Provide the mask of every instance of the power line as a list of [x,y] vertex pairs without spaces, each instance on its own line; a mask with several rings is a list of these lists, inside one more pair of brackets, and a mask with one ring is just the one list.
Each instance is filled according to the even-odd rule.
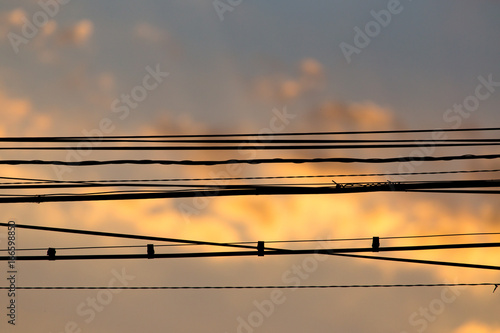
[[[300,249],[292,250],[288,249],[264,248],[262,250],[246,251],[204,252],[189,252],[148,254],[97,254],[75,255],[15,256],[16,261],[75,260],[114,260],[133,259],[198,258],[221,257],[259,256],[278,255],[301,255],[306,254],[329,255],[377,260],[381,260],[431,265],[446,266],[492,270],[500,270],[500,266],[451,262],[412,259],[361,255],[351,253],[370,252],[414,251],[443,249],[487,248],[494,247],[500,247],[500,243],[473,243],[469,244],[454,244],[432,245],[387,247],[373,248],[346,248],[324,249]],[[12,260],[12,256],[1,256],[0,261]]]
[[0,138],[0,141],[6,141],[11,142],[14,140],[17,142],[31,142],[41,140],[50,140],[54,141],[63,140],[73,140],[108,139],[143,139],[166,138],[195,138],[234,137],[246,137],[244,136],[257,137],[292,136],[334,135],[344,135],[351,134],[355,135],[364,134],[392,134],[415,133],[448,132],[463,132],[486,131],[500,131],[500,128],[494,127],[484,128],[461,128],[451,129],[447,128],[427,129],[387,130],[365,131],[338,131],[316,132],[298,132],[276,133],[253,133],[213,134],[199,134],[177,135],[151,135],[119,136],[103,136],[99,137],[77,136],[43,137],[8,137]]
[[159,143],[182,144],[186,143],[209,144],[257,144],[261,145],[266,144],[342,144],[350,143],[352,144],[369,143],[409,143],[425,145],[433,145],[437,143],[449,142],[462,143],[489,143],[500,142],[500,139],[492,138],[470,139],[457,138],[441,139],[349,139],[277,139],[273,138],[267,139],[263,138],[253,139],[185,139],[181,140],[177,139],[174,140],[170,139],[121,139],[97,138],[89,137],[85,139],[65,139],[67,138],[57,139],[43,138],[31,140],[28,138],[18,139],[0,138],[0,142],[47,143],[139,143]]
[[434,193],[463,194],[500,194],[500,190],[432,190],[428,189],[430,190],[409,190],[409,192],[417,192]]
[[[475,236],[496,235],[500,235],[500,232],[480,232],[476,233],[461,233],[447,234],[425,235],[395,236],[379,237],[380,240],[387,239],[402,239],[425,238],[451,237],[464,236]],[[310,239],[288,240],[269,240],[263,241],[267,244],[288,243],[309,243],[330,242],[353,241],[365,241],[372,240],[374,237],[359,237],[357,238],[346,238],[324,239]],[[91,246],[69,247],[55,247],[56,250],[74,250],[97,249],[133,248],[146,248],[145,244],[140,245],[124,245],[102,246]],[[199,246],[199,244],[154,244],[155,247],[174,247],[195,246]],[[42,248],[24,248],[16,249],[16,252],[27,251],[47,251],[47,246]],[[257,244],[257,241],[243,241],[241,242],[230,242],[226,244]],[[0,249],[0,252],[5,252],[9,249]]]
[[387,163],[421,161],[441,161],[464,160],[489,159],[496,159],[500,158],[500,154],[477,155],[467,154],[468,155],[448,156],[428,156],[414,157],[410,156],[381,158],[347,158],[343,157],[321,158],[281,158],[259,159],[240,159],[218,160],[162,160],[140,159],[107,160],[101,161],[96,160],[74,161],[40,160],[0,160],[0,165],[52,165],[75,166],[90,166],[113,165],[127,164],[146,165],[156,164],[163,165],[198,165],[209,166],[231,164],[265,164],[288,163],[334,163],[376,163],[374,164]]
[[[66,233],[108,237],[115,238],[136,239],[143,240],[167,242],[200,245],[211,245],[215,246],[251,249],[257,249],[257,246],[250,246],[239,244],[234,244],[214,242],[182,239],[162,237],[152,236],[145,236],[129,234],[106,232],[101,232],[97,231],[63,228],[19,224],[15,224],[15,228],[19,228],[35,230],[57,232]],[[12,226],[7,223],[0,223],[0,226],[8,227]]]
[[[500,142],[484,142],[482,143],[437,143],[427,144],[417,143],[395,144],[362,144],[322,145],[244,145],[222,146],[185,146],[181,145],[177,146],[98,146],[92,147],[92,150],[101,151],[194,151],[221,150],[300,150],[339,149],[370,149],[403,148],[412,148],[425,146],[440,147],[461,147],[484,146],[499,146]],[[34,147],[20,146],[18,147],[0,147],[0,150],[44,150],[76,150],[81,148],[74,146],[66,146]]]
[[[439,283],[417,284],[361,284],[339,285],[258,285],[236,286],[16,286],[16,289],[23,290],[198,290],[243,289],[337,289],[360,288],[401,288],[436,287],[455,287],[466,286],[470,287],[485,286],[498,286],[500,283],[482,282],[484,283]],[[4,287],[0,286],[0,289],[8,289],[11,287]]]
[[392,261],[398,262],[413,263],[442,266],[450,266],[455,267],[470,268],[492,270],[500,270],[500,266],[485,265],[477,264],[462,263],[450,262],[437,261],[416,259],[402,258],[387,257],[371,256],[354,254],[334,253],[331,255],[339,256],[355,258],[369,259],[373,260]]
[[295,195],[328,194],[364,193],[371,192],[405,192],[414,190],[437,189],[495,187],[500,187],[500,180],[494,179],[489,180],[469,180],[414,182],[389,182],[367,183],[353,183],[337,184],[334,186],[281,186],[277,185],[273,186],[255,185],[227,185],[212,189],[204,190],[195,189],[191,190],[156,191],[121,191],[75,194],[54,194],[32,195],[3,195],[0,199],[0,203],[59,202],[92,201],[151,199],[226,196],[261,195]]
[[8,177],[0,177],[0,179],[13,180],[23,180],[27,182],[14,182],[0,183],[0,185],[6,185],[50,183],[97,183],[134,182],[165,182],[188,181],[219,181],[242,180],[258,180],[281,179],[321,178],[359,177],[374,177],[378,176],[382,177],[393,176],[424,175],[456,174],[500,172],[500,169],[481,169],[479,170],[463,170],[441,171],[411,172],[383,173],[340,174],[314,175],[300,175],[278,176],[265,176],[243,177],[226,177],[204,178],[174,178],[152,179],[128,179],[84,180],[83,181],[77,180],[61,180],[30,178]]
[[[357,238],[313,239],[283,240],[269,240],[263,241],[267,244],[275,244],[280,243],[284,244],[291,243],[309,243],[355,241],[368,241],[373,239],[373,237],[359,237]],[[379,237],[380,240],[387,239],[402,239],[425,238],[453,237],[462,236],[477,236],[496,235],[500,235],[500,232],[480,232],[476,233],[461,233],[447,234],[425,235],[395,236]],[[134,248],[146,248],[145,244],[140,245],[124,245],[102,246],[91,246],[69,247],[53,247],[57,250],[75,250],[98,249]],[[175,247],[194,246],[198,246],[201,244],[154,244],[155,247]],[[16,249],[16,252],[27,251],[47,251],[47,246],[42,248],[24,248]],[[230,242],[226,244],[257,244],[257,241],[243,241],[241,242]],[[0,252],[5,252],[9,249],[0,249]]]
[[[15,225],[20,228],[60,232],[82,234],[98,236],[139,239],[148,240],[156,240],[189,244],[211,245],[220,246],[240,247],[254,249],[254,251],[211,252],[179,253],[149,253],[149,245],[147,254],[116,254],[78,255],[24,256],[16,256],[15,259],[20,261],[47,260],[87,260],[110,259],[131,259],[174,258],[197,258],[218,257],[280,255],[317,254],[331,255],[347,257],[423,264],[492,270],[500,270],[500,266],[451,262],[425,260],[402,258],[386,257],[362,255],[351,253],[372,252],[413,251],[445,249],[486,248],[496,247],[500,247],[500,243],[477,243],[455,244],[425,245],[388,247],[355,248],[317,249],[299,249],[295,250],[264,247],[264,243],[260,241],[257,247],[224,243],[186,240],[125,234],[119,234],[84,230],[24,225]],[[2,256],[0,260],[12,260],[12,256]],[[9,226],[9,223],[0,223],[0,226]]]

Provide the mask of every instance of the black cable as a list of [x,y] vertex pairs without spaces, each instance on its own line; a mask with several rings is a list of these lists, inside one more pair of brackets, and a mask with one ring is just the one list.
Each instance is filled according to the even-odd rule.
[[[257,246],[242,246],[245,242],[236,243],[238,242],[227,243],[200,241],[182,239],[140,235],[117,233],[65,228],[19,224],[15,224],[15,228],[54,232],[78,234],[113,238],[136,239],[152,241],[170,242],[183,244],[221,246],[235,247],[249,249],[257,249]],[[481,243],[444,244],[434,245],[423,245],[409,246],[387,247],[379,248],[378,252],[387,251],[407,251],[424,250],[447,249],[482,248],[491,247],[500,247],[500,243],[486,243]],[[293,254],[328,253],[349,252],[363,252],[372,251],[372,248],[337,249],[321,250],[288,250],[269,248],[264,248],[275,251],[279,251]],[[382,237],[380,239],[408,238],[427,237],[442,237],[442,235],[430,235],[426,236],[416,236]],[[0,223],[0,226],[11,228],[12,224],[6,223]],[[467,235],[488,234],[500,234],[498,233],[471,233]],[[355,240],[366,240],[372,238],[358,238]],[[462,234],[448,234],[448,236],[455,235],[464,235]],[[273,243],[271,240],[266,243]],[[341,239],[344,240],[353,240],[351,239]],[[276,240],[274,243],[281,242]],[[257,242],[250,242],[254,244]]]
[[[447,266],[492,270],[500,270],[500,266],[438,261],[422,260],[402,258],[372,256],[352,254],[352,253],[371,252],[375,250],[371,248],[346,248],[324,249],[298,249],[294,250],[286,249],[266,248],[262,252],[258,250],[248,251],[205,252],[193,252],[189,253],[185,252],[175,253],[155,253],[154,255],[146,254],[115,254],[71,255],[58,255],[50,256],[46,255],[30,256],[15,256],[16,261],[75,260],[107,260],[139,259],[186,258],[232,257],[251,256],[288,255],[318,254],[327,255],[342,256],[367,259],[382,260],[432,265]],[[500,247],[500,243],[472,243],[470,244],[455,244],[433,245],[408,246],[388,247],[381,247],[376,249],[377,252],[404,251],[419,251],[424,250],[447,249],[481,248]],[[1,256],[0,261],[12,260],[12,256]]]
[[59,139],[43,138],[31,140],[29,138],[25,139],[7,138],[0,138],[0,142],[19,142],[42,143],[133,143],[158,143],[183,144],[187,143],[208,144],[314,144],[344,144],[349,143],[354,144],[365,143],[411,143],[423,145],[433,145],[436,143],[450,142],[473,143],[500,142],[500,139],[492,138],[470,139],[457,138],[443,139],[375,139],[339,139],[276,139],[272,138],[268,139],[263,138],[253,139],[185,139],[181,140],[163,139],[110,139],[105,137],[99,138],[89,137],[85,139],[69,139],[63,138]]
[[[496,235],[500,235],[500,232],[480,232],[476,233],[461,233],[447,234],[425,235],[395,236],[379,237],[380,240],[387,239],[403,239],[426,238],[452,237],[463,236],[475,236]],[[288,240],[266,240],[265,244],[290,243],[307,243],[330,242],[353,241],[368,241],[373,239],[373,237],[361,237],[357,238],[348,238],[326,239],[310,239]],[[144,245],[127,245],[105,246],[91,246],[69,247],[55,247],[56,250],[71,250],[94,249],[130,248],[143,248],[147,246],[143,244]],[[174,247],[195,246],[199,246],[199,244],[154,244],[155,247]],[[27,251],[46,251],[47,247],[42,248],[26,248],[16,249],[16,252]],[[226,244],[257,244],[257,241],[243,241],[241,242],[230,242]],[[8,251],[8,249],[0,249],[0,252]]]
[[[492,283],[485,282],[481,283],[439,283],[417,284],[361,284],[339,285],[269,285],[237,286],[16,286],[16,289],[23,290],[191,290],[210,289],[214,290],[223,289],[333,289],[362,288],[404,288],[427,287],[448,287],[471,286],[495,286],[500,285],[500,283]],[[11,287],[4,287],[0,286],[0,289],[8,289]]]
[[[199,245],[209,245],[227,247],[251,249],[256,249],[256,246],[249,246],[238,244],[234,244],[214,242],[190,240],[173,238],[150,236],[144,236],[129,234],[107,232],[103,232],[88,230],[61,228],[19,224],[15,224],[16,229],[17,228],[36,230],[76,234],[117,238],[136,239],[153,241],[168,242]],[[12,224],[4,223],[0,223],[0,226],[8,227]]]
[[500,190],[444,190],[442,189],[434,190],[428,189],[430,190],[408,190],[408,192],[416,192],[435,193],[439,193],[458,194],[500,194]]
[[302,175],[280,176],[230,177],[202,178],[176,178],[154,179],[126,179],[86,180],[82,181],[76,180],[60,180],[46,179],[30,178],[8,177],[0,177],[0,179],[21,180],[27,180],[27,182],[16,182],[0,183],[2,185],[6,185],[50,183],[73,183],[77,184],[82,183],[103,183],[126,182],[164,182],[187,181],[218,181],[241,180],[258,180],[281,179],[321,178],[357,177],[374,177],[378,176],[382,177],[393,176],[422,175],[455,174],[480,173],[499,172],[500,169],[481,169],[479,170],[465,170],[443,171],[411,172],[387,173],[375,173],[353,174],[340,174],[318,175]]
[[[411,148],[427,146],[438,147],[461,147],[484,146],[499,146],[500,142],[493,143],[491,142],[483,143],[438,143],[426,144],[418,143],[396,144],[364,144],[348,145],[346,144],[338,145],[251,145],[215,146],[127,146],[95,146],[90,149],[97,151],[200,151],[223,150],[235,150],[239,151],[244,150],[295,150],[346,149],[364,149]],[[29,147],[25,146],[15,147],[0,147],[0,150],[40,150],[44,151],[51,150],[76,150],[80,148],[75,146],[41,147]]]
[[362,255],[352,254],[336,253],[332,253],[332,255],[339,256],[357,258],[377,260],[388,261],[402,262],[409,263],[416,263],[430,265],[447,266],[467,268],[471,268],[491,270],[500,270],[500,266],[485,265],[477,264],[460,263],[426,260],[415,259],[403,258],[385,257],[373,256]]
[[445,181],[413,182],[391,182],[369,183],[355,183],[337,184],[333,186],[321,186],[317,187],[307,186],[258,186],[258,185],[243,187],[239,185],[235,188],[224,189],[224,187],[210,190],[186,190],[164,191],[129,191],[125,193],[112,193],[104,194],[100,193],[68,194],[20,195],[3,195],[0,199],[0,203],[59,202],[94,201],[121,200],[180,198],[224,196],[261,195],[299,195],[322,194],[335,194],[381,192],[405,192],[413,190],[426,189],[437,189],[493,187],[500,187],[500,180],[493,179],[491,180],[467,180]]
[[246,159],[214,160],[164,160],[136,159],[114,160],[99,161],[95,160],[75,161],[24,160],[0,160],[0,165],[52,165],[75,166],[89,166],[112,165],[128,164],[145,165],[155,164],[164,165],[200,165],[209,166],[231,164],[258,164],[291,163],[324,163],[328,162],[345,163],[387,163],[421,161],[441,161],[464,160],[489,159],[496,159],[500,158],[500,154],[478,155],[466,154],[468,155],[450,156],[441,156],[437,157],[431,156],[414,157],[410,156],[404,157],[376,158],[346,158],[342,157],[324,158],[308,158],[304,159],[296,158]]
[[[380,240],[387,239],[402,239],[425,238],[453,237],[462,236],[475,236],[496,235],[500,235],[500,232],[480,232],[476,233],[461,233],[447,234],[425,235],[395,236],[379,237]],[[357,238],[347,238],[325,239],[310,239],[288,240],[266,240],[265,244],[290,243],[306,243],[329,242],[354,241],[363,241],[372,240],[373,237],[361,237]],[[129,248],[143,248],[147,246],[143,244],[144,245],[128,245],[106,246],[91,246],[69,247],[55,247],[56,250],[70,250],[93,249]],[[197,244],[154,244],[155,247],[172,247],[195,246],[200,246]],[[47,251],[46,247],[42,248],[26,248],[16,249],[16,252],[25,251]],[[241,242],[231,242],[227,244],[257,244],[257,241],[243,241]],[[4,251],[8,251],[8,249],[0,249],[0,252]]]
[[[225,185],[199,184],[184,184],[176,183],[162,184],[140,183],[112,183],[106,182],[102,183],[96,182],[83,182],[77,183],[69,182],[64,184],[58,183],[53,184],[47,183],[23,184],[0,184],[0,189],[39,189],[52,188],[50,189],[59,188],[81,188],[104,187],[139,187],[168,188],[178,188],[201,189],[213,189],[217,190],[222,189],[236,189],[260,187],[283,186],[281,187],[290,186],[319,186],[331,183],[291,183],[269,184],[229,184]],[[129,193],[136,192],[138,190],[129,190],[127,191],[119,191],[97,192],[92,194],[114,193],[127,192]],[[158,192],[156,191],[150,190],[150,192]],[[139,191],[143,192],[144,190]]]
[[145,135],[123,136],[110,136],[90,137],[86,136],[34,137],[8,137],[0,138],[0,141],[8,141],[15,140],[21,142],[37,142],[37,140],[52,140],[54,141],[71,139],[84,141],[94,139],[133,139],[146,138],[150,139],[157,138],[193,138],[234,137],[243,137],[247,136],[256,137],[293,136],[331,135],[342,135],[351,134],[355,135],[362,134],[391,134],[414,133],[449,132],[462,132],[485,131],[500,131],[500,128],[492,127],[487,127],[485,128],[463,128],[451,129],[447,128],[441,129],[424,129],[402,130],[386,130],[364,131],[341,131],[319,132],[304,132],[272,133],[253,133],[221,134],[200,134],[194,135],[190,134],[186,135]]

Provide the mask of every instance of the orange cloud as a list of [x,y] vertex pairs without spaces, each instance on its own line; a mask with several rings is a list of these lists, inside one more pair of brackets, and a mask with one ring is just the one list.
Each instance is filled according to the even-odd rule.
[[279,102],[292,100],[301,97],[310,92],[319,90],[323,86],[325,73],[322,64],[312,58],[304,58],[299,64],[296,69],[297,74],[294,76],[286,75],[279,73],[268,76],[259,77],[254,84],[254,92],[260,99],[271,101],[279,101]]
[[94,31],[94,25],[92,21],[84,19],[76,23],[72,26],[61,31],[59,38],[59,42],[65,45],[74,45],[81,46],[86,44],[90,39]]
[[456,333],[500,333],[500,327],[492,327],[488,325],[475,321],[471,321],[461,326],[453,332]]

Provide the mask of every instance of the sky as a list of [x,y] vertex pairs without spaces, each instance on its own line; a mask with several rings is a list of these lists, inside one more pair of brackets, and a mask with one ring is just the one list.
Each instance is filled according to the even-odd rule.
[[[500,100],[500,77],[499,60],[500,5],[494,0],[464,1],[337,1],[157,0],[131,1],[6,0],[0,6],[0,137],[259,133],[496,127]],[[129,332],[161,330],[173,332],[444,332],[500,332],[497,294],[489,287],[354,289],[165,290],[125,290],[113,293],[107,290],[19,290],[16,296],[17,314],[15,327],[2,312],[0,332]],[[393,193],[333,195],[262,196],[67,203],[1,204],[0,220],[28,224],[223,242],[379,237],[499,231],[500,210],[493,195]],[[462,268],[437,267],[313,255],[228,258],[78,261],[68,262],[18,262],[17,284],[27,286],[162,286],[395,284],[499,281],[499,273]],[[499,168],[495,160],[347,166],[339,164],[257,165],[240,167],[116,166],[61,168],[49,166],[0,166],[0,176],[66,180],[183,177],[198,178],[421,171]],[[147,243],[17,229],[18,248],[36,248],[143,244]],[[403,254],[408,257],[498,265],[500,251],[482,249]],[[0,152],[0,159],[14,158],[80,160],[110,157],[90,147],[62,152]],[[412,150],[278,153],[283,157],[347,155],[360,157],[417,155],[427,152],[419,148]],[[113,157],[205,159],[234,157],[225,152],[113,153]],[[432,244],[432,239],[384,240],[382,246]],[[431,155],[462,154],[465,148],[432,148]],[[313,246],[371,246],[370,242],[318,243]],[[0,305],[5,313],[9,300],[6,290],[0,290]],[[495,148],[467,148],[467,153],[491,153]],[[458,175],[430,176],[424,179],[458,179]],[[7,231],[0,229],[0,247],[5,248]],[[492,173],[459,179],[496,178]],[[265,158],[277,154],[258,151],[254,156]],[[477,237],[475,241],[496,241],[495,236]],[[407,139],[430,139],[429,133]],[[403,180],[420,180],[416,175]]]

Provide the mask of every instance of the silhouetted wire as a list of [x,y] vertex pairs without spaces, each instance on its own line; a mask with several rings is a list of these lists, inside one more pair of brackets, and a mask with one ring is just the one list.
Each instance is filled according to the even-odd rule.
[[99,137],[77,136],[43,137],[8,137],[0,138],[0,141],[10,141],[15,140],[21,142],[29,142],[43,140],[51,140],[56,142],[59,140],[66,140],[70,139],[86,141],[94,139],[98,140],[103,139],[114,139],[163,138],[193,138],[230,137],[240,137],[249,136],[262,138],[263,137],[288,136],[300,136],[323,135],[341,135],[352,134],[356,135],[361,134],[391,134],[414,133],[448,132],[460,132],[483,131],[499,131],[500,128],[492,127],[486,127],[484,128],[463,128],[449,129],[451,128],[421,129],[391,130],[359,131],[336,131],[314,132],[299,132],[265,133],[253,133],[213,134],[199,134],[165,135],[151,135],[117,136],[103,136]]
[[391,261],[398,262],[411,263],[415,263],[428,265],[447,266],[455,267],[470,268],[492,270],[500,270],[500,266],[485,265],[479,264],[473,264],[457,262],[449,262],[429,260],[403,258],[375,256],[361,255],[357,254],[339,253],[333,253],[330,255],[338,256],[354,258],[358,258],[374,260]]
[[59,183],[89,183],[93,184],[93,183],[136,182],[164,182],[187,181],[218,181],[241,180],[258,180],[281,179],[319,178],[359,177],[392,176],[425,175],[452,174],[483,173],[496,172],[500,172],[500,169],[482,169],[478,170],[464,170],[442,171],[410,172],[388,173],[372,173],[350,174],[338,174],[316,175],[300,175],[278,176],[266,176],[244,177],[227,177],[205,178],[175,178],[153,179],[116,179],[94,180],[61,180],[45,179],[29,178],[7,177],[0,177],[0,179],[23,180],[30,180],[27,182],[16,182],[0,183],[1,184],[10,184],[14,185],[21,184]]
[[[92,150],[99,151],[189,151],[231,150],[314,150],[327,149],[331,150],[336,149],[382,149],[405,148],[412,148],[426,146],[421,143],[407,143],[405,144],[360,144],[316,145],[251,145],[214,146],[159,146],[100,146],[92,147]],[[80,147],[72,146],[46,146],[42,147],[38,146],[34,147],[30,146],[4,147],[0,146],[0,150],[12,151],[13,150],[36,150],[40,151],[55,150],[76,150]],[[482,143],[437,143],[427,144],[433,147],[460,147],[493,146],[499,146],[500,142],[486,142]]]
[[[357,284],[335,285],[257,285],[235,286],[16,286],[16,289],[23,290],[107,290],[105,289],[114,290],[198,290],[205,289],[209,290],[228,289],[337,289],[360,288],[407,288],[430,287],[453,287],[468,286],[472,287],[483,286],[498,286],[500,283],[486,282],[481,283],[438,283],[416,284]],[[8,289],[10,288],[1,286],[0,289]]]
[[499,190],[451,190],[440,189],[434,190],[428,189],[430,190],[408,190],[408,192],[415,192],[436,193],[440,193],[459,194],[500,194]]
[[330,194],[362,193],[377,192],[408,192],[413,190],[432,189],[486,188],[500,187],[500,179],[488,179],[484,180],[459,180],[437,181],[389,182],[347,183],[336,183],[329,186],[287,186],[275,185],[271,186],[263,185],[227,185],[211,189],[196,189],[161,191],[119,191],[71,194],[65,193],[29,195],[20,196],[4,195],[0,197],[0,203],[24,203],[94,201],[123,200],[154,199],[179,198],[236,196],[253,195],[297,195]]
[[[456,237],[459,236],[475,236],[496,235],[500,235],[500,232],[479,232],[477,233],[463,233],[447,234],[425,235],[399,236],[395,236],[379,237],[380,240],[387,239],[401,239],[424,238]],[[359,238],[314,239],[290,240],[275,240],[263,241],[267,244],[285,243],[311,243],[330,242],[353,241],[368,241],[373,239],[373,237],[361,237]],[[143,248],[147,246],[144,244],[142,245],[126,245],[104,246],[91,246],[69,247],[55,247],[56,250],[70,250],[93,249],[102,249],[125,248]],[[173,247],[196,246],[200,246],[200,244],[154,244],[155,247]],[[16,252],[25,251],[43,251],[47,250],[47,246],[43,248],[26,248],[16,249]],[[243,241],[241,242],[230,242],[226,244],[257,244],[257,241]],[[4,251],[8,251],[8,249],[0,249],[0,252]]]
[[[210,245],[226,247],[233,247],[249,249],[256,249],[256,246],[250,246],[238,244],[232,244],[216,242],[202,241],[182,239],[162,237],[148,236],[143,236],[131,234],[104,232],[88,230],[73,229],[67,228],[60,228],[44,226],[40,226],[19,224],[15,224],[15,228],[20,228],[44,231],[67,233],[87,235],[96,236],[100,236],[118,238],[137,239],[155,241],[178,243],[190,244],[205,245]],[[0,226],[6,227],[11,226],[7,223],[0,223]]]
[[28,138],[0,138],[0,142],[47,143],[143,143],[184,144],[188,143],[195,144],[284,144],[341,144],[391,143],[408,143],[424,145],[433,145],[437,143],[449,142],[460,143],[473,143],[500,142],[500,139],[494,138],[456,138],[434,139],[276,139],[272,137],[269,140],[262,137],[255,139],[246,138],[248,139],[151,139],[147,138],[137,139],[112,139],[105,137],[99,138],[89,137],[85,139],[73,139],[61,138],[57,139],[45,138],[32,139]]
[[[415,259],[379,256],[370,256],[366,255],[352,254],[354,252],[373,252],[373,248],[337,249],[303,249],[295,250],[270,248],[272,249],[262,252],[258,250],[248,251],[203,252],[187,253],[187,252],[143,254],[96,254],[66,255],[48,256],[50,255],[27,256],[15,256],[16,261],[44,261],[93,260],[113,260],[136,259],[196,258],[223,257],[231,257],[275,255],[295,255],[304,254],[327,255],[355,258],[422,264],[427,265],[445,266],[467,268],[490,270],[500,270],[500,266],[454,262]],[[377,251],[407,251],[410,249],[418,250],[422,249],[455,248],[464,248],[464,245],[468,248],[483,247],[500,247],[500,243],[478,243],[478,244],[454,244],[423,246],[397,247],[388,247],[378,248]],[[12,256],[1,256],[0,260],[4,261],[11,260]]]
[[82,166],[115,165],[125,164],[148,165],[154,164],[165,165],[202,165],[207,166],[231,164],[258,164],[299,163],[373,163],[377,164],[382,163],[397,163],[417,161],[442,161],[465,160],[490,159],[496,159],[500,158],[500,154],[477,155],[467,154],[468,155],[448,156],[422,156],[417,158],[412,156],[407,156],[383,158],[349,158],[343,157],[321,158],[286,158],[254,159],[205,160],[162,160],[140,159],[109,160],[101,161],[96,160],[74,161],[40,160],[0,160],[0,165],[51,165]]
[[[267,184],[229,184],[225,185],[207,184],[192,184],[170,183],[166,184],[150,183],[107,183],[89,182],[73,183],[69,182],[64,184],[58,183],[46,184],[48,183],[28,184],[0,184],[0,189],[32,189],[55,188],[80,188],[103,187],[139,187],[170,188],[206,189],[219,189],[242,188],[253,188],[257,186],[265,187],[270,186],[319,186],[332,183],[289,183]],[[88,194],[120,193],[132,193],[143,192],[147,190],[126,190],[124,191],[112,191],[89,193],[85,193]],[[152,190],[148,190],[148,192],[159,192]]]

